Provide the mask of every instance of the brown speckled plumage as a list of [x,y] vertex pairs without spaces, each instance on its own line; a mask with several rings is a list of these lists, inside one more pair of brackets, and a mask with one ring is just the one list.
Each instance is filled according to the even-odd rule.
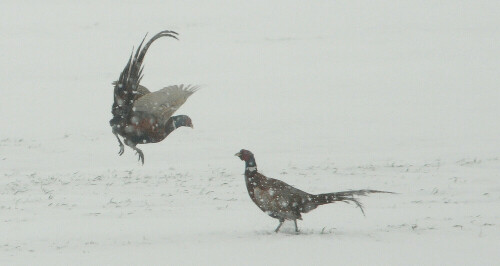
[[110,125],[113,133],[119,142],[120,148],[119,155],[124,154],[124,146],[119,137],[119,134],[123,139],[125,144],[135,150],[139,156],[139,160],[144,164],[144,155],[142,151],[135,146],[139,144],[156,143],[161,141],[177,128],[182,126],[193,127],[191,119],[185,115],[172,116],[180,106],[184,104],[189,96],[191,96],[198,88],[197,86],[183,85],[176,85],[167,87],[155,92],[151,92],[145,87],[139,84],[142,78],[143,62],[146,53],[150,45],[157,39],[163,37],[171,37],[177,39],[177,33],[172,31],[162,31],[154,36],[141,48],[144,42],[144,38],[137,50],[130,57],[128,62],[117,81],[113,82],[114,88],[114,102],[112,108],[113,117],[110,121]]
[[393,193],[391,192],[372,190],[358,190],[321,194],[314,195],[295,188],[282,181],[264,176],[257,171],[257,167],[254,156],[250,151],[243,149],[235,155],[245,162],[245,179],[248,192],[251,199],[261,210],[280,222],[275,231],[277,233],[285,220],[293,220],[295,224],[295,229],[298,233],[298,229],[296,220],[302,220],[302,213],[306,213],[316,208],[320,205],[337,202],[351,202],[357,205],[364,214],[362,204],[353,196],[363,196],[372,193]]

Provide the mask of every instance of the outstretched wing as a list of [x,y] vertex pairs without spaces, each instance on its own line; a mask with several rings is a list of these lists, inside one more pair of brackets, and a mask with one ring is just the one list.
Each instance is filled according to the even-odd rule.
[[112,113],[115,119],[128,119],[131,113],[133,104],[139,94],[143,94],[146,92],[141,89],[139,84],[142,78],[142,72],[143,68],[142,64],[146,53],[150,45],[157,39],[166,36],[177,39],[177,33],[172,31],[162,31],[150,39],[142,49],[142,46],[146,37],[145,36],[135,53],[132,52],[127,64],[114,85],[114,102],[112,108]]
[[185,85],[180,85],[175,85],[164,88],[158,91],[147,94],[141,97],[134,102],[133,108],[134,112],[146,112],[156,117],[161,124],[165,123],[175,112],[181,106],[186,102],[187,98],[199,89],[199,86]]

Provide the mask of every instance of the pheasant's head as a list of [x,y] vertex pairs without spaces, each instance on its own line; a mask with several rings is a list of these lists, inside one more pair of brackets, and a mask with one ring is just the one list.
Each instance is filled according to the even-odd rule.
[[194,128],[192,121],[190,117],[186,115],[177,115],[179,116],[172,117],[174,124],[174,126],[175,128],[182,127],[182,126]]
[[239,157],[241,160],[246,161],[250,160],[250,159],[254,158],[254,157],[253,153],[247,150],[243,149],[241,150],[239,151],[241,152],[236,153],[235,156]]

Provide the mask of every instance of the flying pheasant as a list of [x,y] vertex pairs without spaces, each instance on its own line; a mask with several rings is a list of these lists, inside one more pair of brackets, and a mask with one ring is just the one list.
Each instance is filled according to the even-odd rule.
[[256,162],[253,153],[243,149],[234,155],[245,161],[245,179],[248,192],[251,199],[260,209],[271,217],[279,220],[279,224],[275,231],[277,233],[285,220],[293,220],[295,225],[295,231],[298,232],[297,219],[302,220],[301,213],[306,213],[322,205],[330,203],[339,202],[354,203],[359,207],[364,215],[363,205],[353,196],[364,196],[370,193],[393,193],[391,192],[372,190],[358,190],[321,194],[316,195],[305,192],[295,188],[282,181],[264,176],[258,172]]
[[137,49],[134,55],[133,51],[127,64],[121,73],[118,81],[113,82],[114,88],[114,102],[112,108],[113,117],[110,121],[110,125],[113,133],[118,140],[120,146],[119,155],[121,156],[124,152],[124,146],[118,135],[122,137],[126,145],[135,150],[139,157],[139,159],[144,165],[144,155],[142,151],[136,147],[139,144],[156,143],[161,141],[177,128],[185,126],[193,128],[191,118],[185,115],[172,116],[179,107],[185,103],[188,97],[198,90],[197,86],[172,85],[152,93],[145,87],[140,84],[143,68],[142,64],[147,51],[150,45],[159,38],[164,37],[171,37],[177,39],[177,33],[173,31],[162,31],[154,36],[142,47],[145,37]]

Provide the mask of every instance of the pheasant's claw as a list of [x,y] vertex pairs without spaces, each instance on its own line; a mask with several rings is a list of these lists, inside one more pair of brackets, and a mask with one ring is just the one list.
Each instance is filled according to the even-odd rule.
[[118,153],[120,156],[124,153],[124,146],[122,143],[120,146],[120,149]]
[[137,148],[136,153],[138,156],[138,161],[141,161],[143,166],[144,164],[144,155],[142,151],[138,149]]

